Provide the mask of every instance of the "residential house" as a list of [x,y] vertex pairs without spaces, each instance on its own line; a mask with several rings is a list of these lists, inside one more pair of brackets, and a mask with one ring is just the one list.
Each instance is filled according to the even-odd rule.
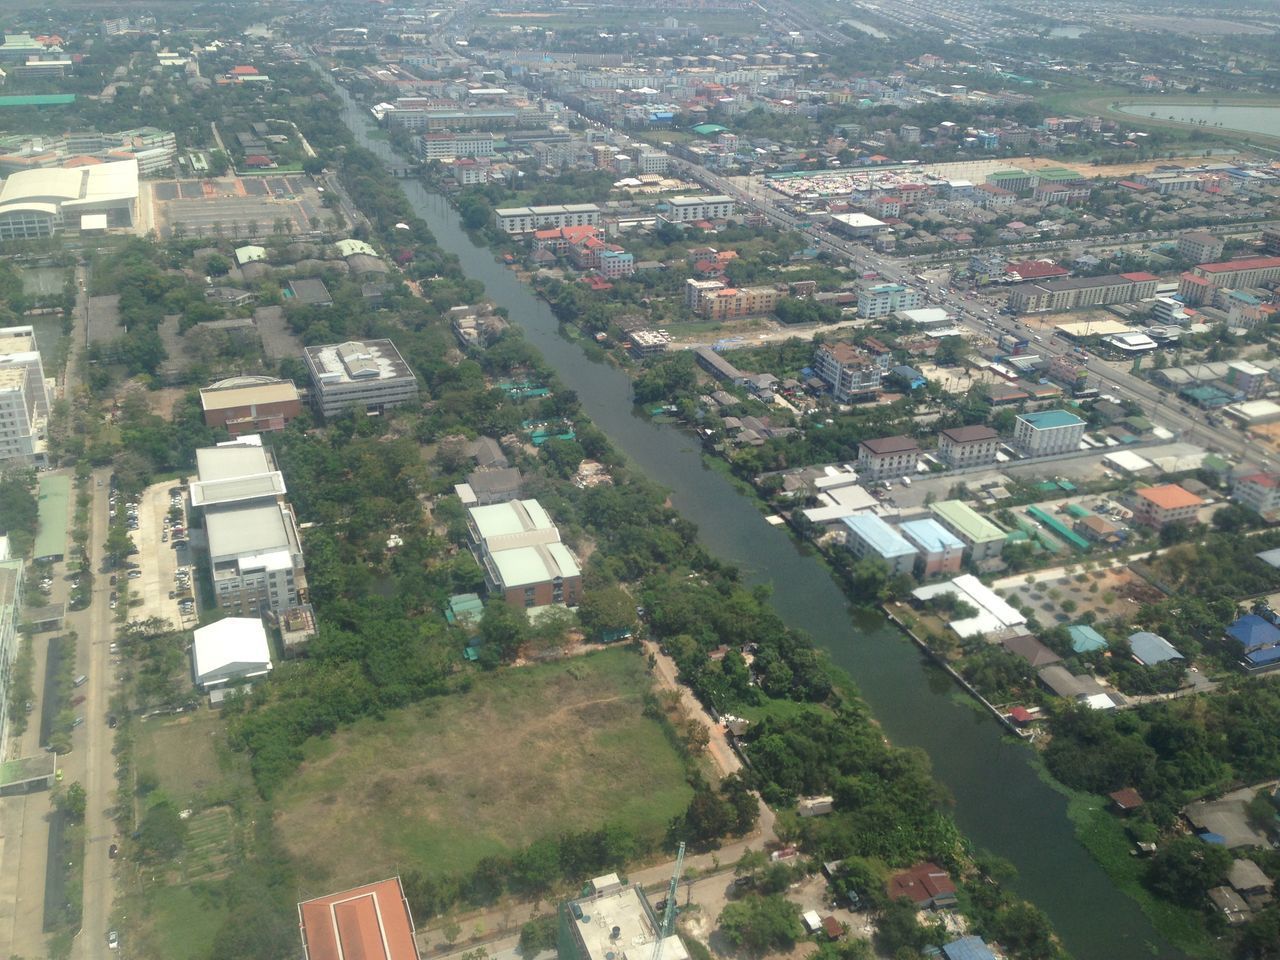
[[955,885],[947,871],[930,862],[923,862],[892,876],[886,885],[886,893],[891,901],[905,898],[921,909],[941,909],[956,906],[957,894]]

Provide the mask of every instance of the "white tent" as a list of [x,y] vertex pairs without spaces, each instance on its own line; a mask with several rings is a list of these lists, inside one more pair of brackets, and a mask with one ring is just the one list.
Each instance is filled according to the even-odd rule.
[[272,668],[269,645],[262,620],[254,618],[226,618],[195,631],[192,650],[194,679],[197,685],[206,690],[232,682],[266,675]]

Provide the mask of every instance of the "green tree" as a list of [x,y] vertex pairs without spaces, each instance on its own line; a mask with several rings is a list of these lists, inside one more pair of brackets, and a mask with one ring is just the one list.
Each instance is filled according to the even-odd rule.
[[1222,883],[1233,857],[1225,848],[1207,843],[1197,837],[1181,836],[1166,843],[1153,858],[1147,872],[1147,885],[1162,896],[1189,907],[1201,907],[1209,889]]
[[161,799],[152,805],[144,815],[139,825],[138,836],[138,847],[142,858],[154,861],[175,860],[182,852],[185,846],[187,831],[187,825],[172,802],[166,799]]
[[720,915],[720,930],[730,944],[751,956],[760,956],[769,952],[790,950],[802,933],[796,908],[781,895],[761,896],[752,894],[726,906]]
[[528,634],[528,622],[523,613],[500,598],[491,598],[485,605],[485,612],[481,623],[480,634],[485,650],[492,649],[500,660],[508,662],[515,659]]
[[583,628],[588,638],[593,641],[634,631],[637,627],[636,606],[634,600],[626,590],[618,586],[608,586],[587,590],[580,604],[578,614]]

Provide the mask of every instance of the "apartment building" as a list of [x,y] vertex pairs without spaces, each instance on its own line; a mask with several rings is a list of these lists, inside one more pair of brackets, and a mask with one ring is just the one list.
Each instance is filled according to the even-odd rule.
[[923,293],[915,288],[895,283],[885,283],[863,286],[857,292],[857,311],[859,317],[873,319],[886,317],[900,310],[912,310],[922,308],[925,302]]
[[917,549],[916,574],[924,579],[942,575],[958,574],[961,569],[965,545],[960,539],[935,519],[927,518],[902,523],[899,528],[901,535]]
[[1280,474],[1256,473],[1237,478],[1231,493],[1232,499],[1264,516],[1268,516],[1280,511]]
[[1039,283],[1020,284],[1011,289],[1008,303],[1010,308],[1019,313],[1044,312],[1059,312],[1084,307],[1133,302],[1154,297],[1159,278],[1149,272],[1130,273],[1088,278],[1067,278]]
[[1214,288],[1230,288],[1234,289],[1257,287],[1269,282],[1280,281],[1280,255],[1271,257],[1249,257],[1213,263],[1202,263],[1193,268],[1189,273],[1206,281],[1208,285]]
[[1135,491],[1132,500],[1135,521],[1160,529],[1171,523],[1186,523],[1194,521],[1200,508],[1206,503],[1198,496],[1176,484],[1163,484],[1156,486],[1141,488]]
[[1176,249],[1178,255],[1197,264],[1210,262],[1221,256],[1224,248],[1224,239],[1206,231],[1189,231],[1180,235],[1177,240]]
[[921,450],[914,439],[902,436],[864,440],[859,444],[857,461],[859,478],[864,481],[877,481],[907,476],[915,472]]
[[708,319],[717,321],[742,317],[766,315],[775,309],[779,300],[785,296],[785,291],[771,286],[760,286],[732,288],[720,284],[715,288],[701,292],[695,312]]
[[197,480],[191,484],[189,493],[192,510],[201,518],[205,531],[213,589],[219,608],[234,616],[260,616],[285,612],[306,603],[305,566],[296,520],[286,499],[284,479],[256,434],[213,447],[197,450]]
[[487,586],[491,594],[503,597],[508,604],[522,609],[555,604],[576,607],[582,596],[581,571],[571,551],[561,542],[558,529],[538,500],[526,499],[468,508],[468,525],[473,551],[484,572]]
[[732,198],[724,195],[709,195],[705,196],[675,196],[669,202],[670,211],[667,218],[672,222],[690,222],[704,220],[721,220],[729,218],[734,214],[735,202]]
[[1085,421],[1064,410],[1049,410],[1019,414],[1015,421],[1014,444],[1029,457],[1048,456],[1077,450],[1085,430]]
[[528,207],[502,208],[495,210],[495,223],[499,229],[509,234],[519,235],[550,228],[586,226],[599,227],[601,220],[601,210],[596,204],[572,204]]
[[685,285],[685,296],[684,303],[687,310],[699,314],[702,299],[704,295],[709,295],[726,287],[723,282],[715,280],[707,280],[687,279]]
[[47,448],[46,432],[51,403],[51,383],[45,379],[41,356],[37,348],[33,328],[29,326],[0,328],[0,462],[13,461],[38,466],[45,465]]
[[994,463],[999,445],[999,433],[991,427],[981,425],[975,425],[947,429],[939,432],[938,457],[952,469],[960,469]]
[[884,562],[893,574],[911,574],[917,559],[916,548],[878,516],[872,513],[862,513],[843,518],[846,545],[858,559],[870,557]]
[[1261,397],[1267,390],[1270,384],[1268,371],[1260,366],[1247,360],[1236,360],[1228,363],[1226,375],[1224,381],[1248,399],[1255,399]]
[[310,374],[313,406],[326,418],[353,410],[366,413],[377,413],[417,397],[419,388],[417,379],[390,339],[355,341],[305,348],[304,358]]
[[444,132],[428,132],[417,138],[416,149],[418,156],[424,160],[449,159],[456,157],[492,157],[495,153],[495,136],[490,132],[460,132],[456,133]]
[[877,396],[880,392],[884,371],[882,366],[867,352],[850,343],[821,344],[815,352],[814,373],[830,387],[833,399],[838,403],[848,403]]
[[990,520],[959,499],[933,503],[929,508],[935,519],[961,539],[970,553],[971,559],[977,564],[1000,557],[1006,542],[1006,534]]

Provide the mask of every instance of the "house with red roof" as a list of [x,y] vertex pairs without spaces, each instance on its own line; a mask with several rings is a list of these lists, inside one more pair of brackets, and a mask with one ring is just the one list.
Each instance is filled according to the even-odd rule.
[[947,871],[930,862],[922,862],[890,878],[885,890],[890,900],[907,899],[919,909],[943,909],[955,906],[957,902],[956,887]]

